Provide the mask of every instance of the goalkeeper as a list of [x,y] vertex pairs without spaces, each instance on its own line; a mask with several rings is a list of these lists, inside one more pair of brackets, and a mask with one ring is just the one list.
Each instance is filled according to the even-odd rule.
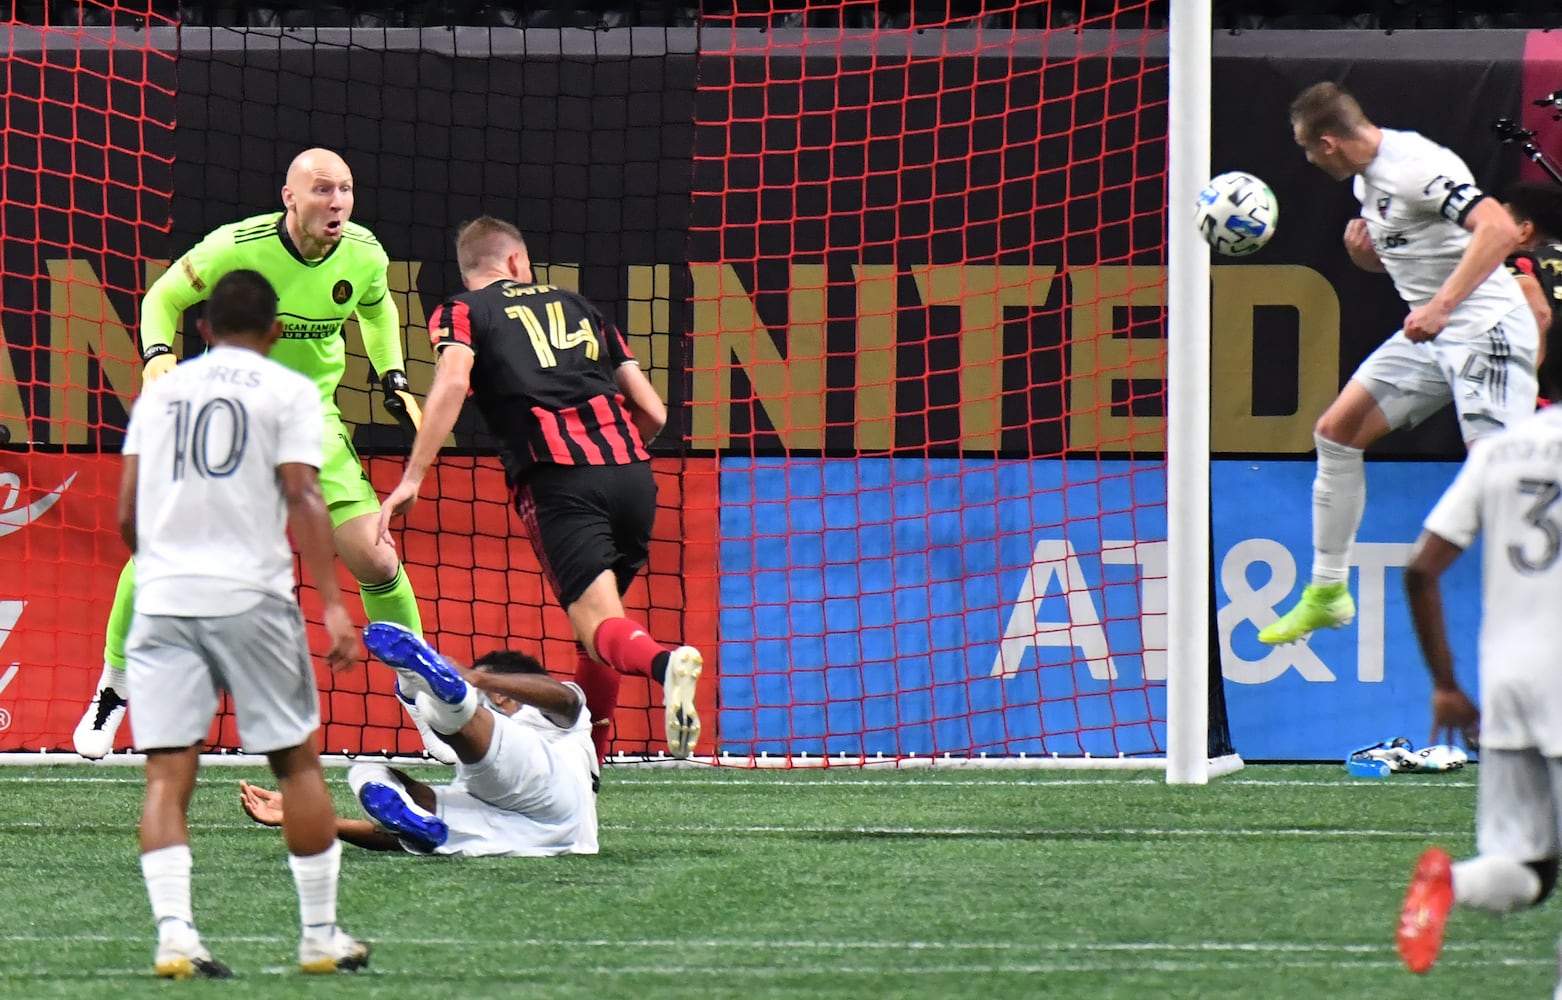
[[[422,625],[415,595],[393,546],[378,537],[379,501],[355,452],[333,396],[345,370],[344,322],[356,313],[365,351],[381,379],[386,408],[414,433],[422,417],[405,378],[399,316],[388,291],[386,253],[370,230],[349,221],[354,204],[353,177],[343,158],[326,149],[308,149],[292,160],[281,195],[284,209],[217,228],[172,265],[149,289],[142,303],[140,332],[145,382],[151,382],[175,368],[172,340],[185,310],[208,298],[214,285],[226,272],[247,267],[263,274],[277,290],[283,333],[270,358],[312,379],[323,403],[325,456],[318,480],[331,517],[337,553],[359,584],[362,604],[369,621],[393,621],[421,635]],[[74,749],[88,759],[100,759],[112,749],[127,703],[124,645],[133,613],[134,563],[128,561],[120,576],[106,630],[103,673],[95,695],[74,732]],[[430,753],[447,764],[456,758],[415,713],[410,696],[402,698]]]

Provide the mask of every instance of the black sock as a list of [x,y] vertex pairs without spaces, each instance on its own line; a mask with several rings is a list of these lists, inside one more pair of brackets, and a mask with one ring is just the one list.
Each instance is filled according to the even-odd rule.
[[655,655],[652,661],[651,670],[651,676],[658,685],[665,685],[665,680],[671,653],[667,650],[663,650]]

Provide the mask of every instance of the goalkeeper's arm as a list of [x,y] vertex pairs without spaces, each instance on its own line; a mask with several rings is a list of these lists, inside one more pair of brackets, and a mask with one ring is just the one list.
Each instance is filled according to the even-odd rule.
[[380,373],[385,408],[410,434],[415,435],[421,426],[423,415],[404,372],[404,360],[400,340],[400,321],[394,302],[387,291],[371,304],[360,303],[356,311],[365,349],[375,370]]
[[141,304],[140,343],[143,365],[143,383],[151,382],[172,370],[177,362],[172,346],[175,331],[185,310],[209,296],[210,287],[200,274],[204,261],[211,255],[203,252],[207,241],[202,242],[161,275],[147,292]]

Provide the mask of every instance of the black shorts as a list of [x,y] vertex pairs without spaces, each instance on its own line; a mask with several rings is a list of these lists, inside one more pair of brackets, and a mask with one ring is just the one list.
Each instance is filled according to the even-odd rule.
[[656,510],[657,486],[648,462],[616,466],[570,466],[546,464],[537,466],[515,492],[515,507],[526,527],[543,571],[563,608],[568,609],[603,571],[613,570],[621,597],[627,590],[638,572],[645,566]]

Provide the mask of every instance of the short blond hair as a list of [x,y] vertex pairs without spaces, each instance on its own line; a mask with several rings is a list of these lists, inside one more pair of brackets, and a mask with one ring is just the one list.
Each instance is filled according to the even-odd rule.
[[457,242],[458,265],[463,276],[478,272],[484,265],[502,258],[515,249],[526,251],[525,241],[517,227],[512,224],[493,217],[483,216],[463,224],[458,231]]
[[1332,82],[1321,82],[1306,88],[1293,101],[1290,107],[1290,118],[1293,123],[1301,126],[1302,137],[1310,142],[1326,136],[1345,138],[1355,135],[1360,129],[1370,123],[1355,97],[1339,84]]

